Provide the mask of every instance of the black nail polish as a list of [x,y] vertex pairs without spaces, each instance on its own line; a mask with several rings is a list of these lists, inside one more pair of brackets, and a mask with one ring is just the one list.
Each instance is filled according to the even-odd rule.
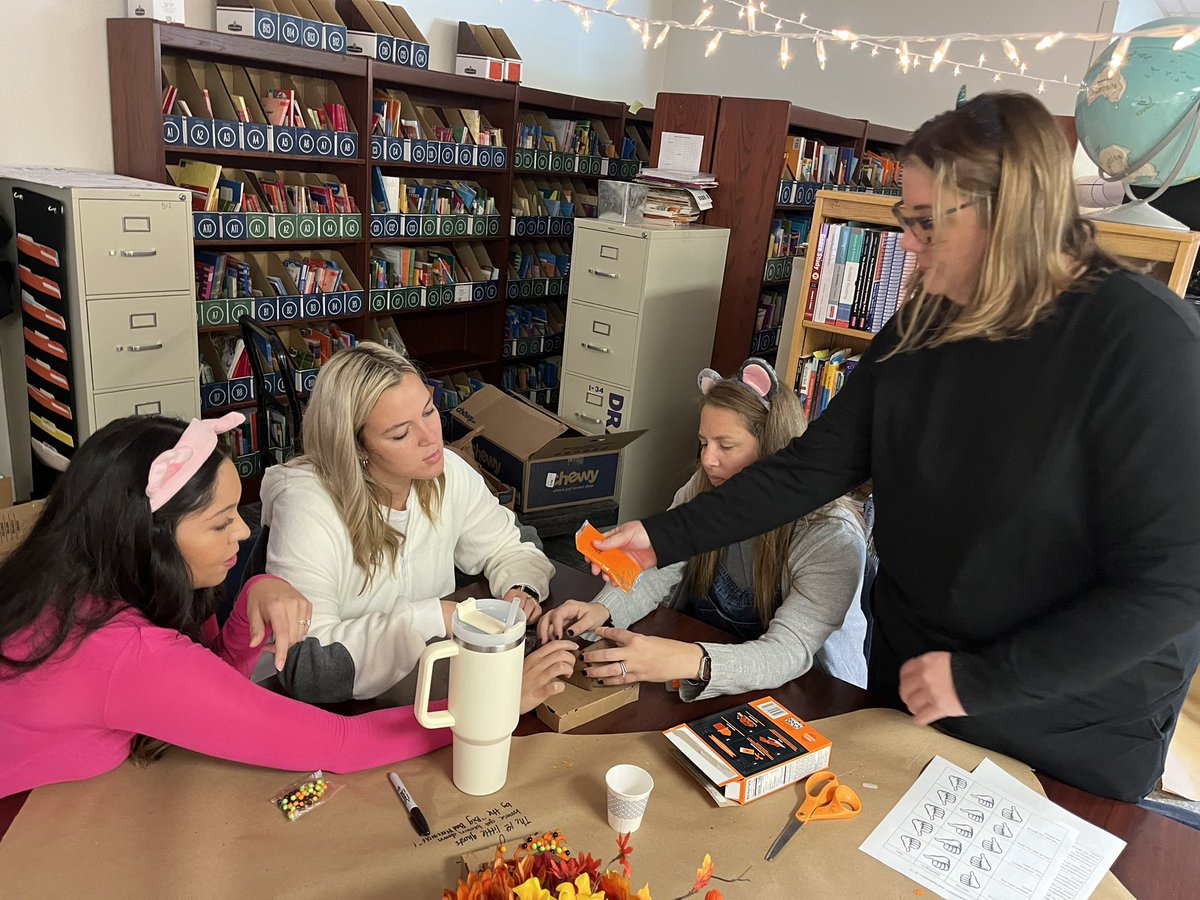
[[575,630],[572,628],[567,630],[567,634],[571,636],[575,636]]

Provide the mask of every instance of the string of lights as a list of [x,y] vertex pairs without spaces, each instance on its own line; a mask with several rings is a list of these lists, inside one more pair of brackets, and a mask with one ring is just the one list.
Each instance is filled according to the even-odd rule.
[[[700,0],[699,13],[692,22],[654,18],[619,10],[617,0],[606,0],[603,7],[572,0],[549,0],[568,7],[580,17],[583,29],[589,30],[595,15],[624,20],[640,38],[644,49],[656,50],[663,46],[671,30],[708,33],[704,56],[709,57],[717,52],[725,35],[778,41],[780,67],[785,69],[794,58],[793,45],[810,42],[820,69],[825,70],[829,57],[827,46],[844,45],[852,52],[864,47],[873,58],[885,53],[894,54],[903,75],[923,68],[932,73],[945,64],[957,78],[965,69],[991,74],[994,84],[1008,78],[1037,82],[1039,94],[1051,83],[1079,90],[1082,85],[1065,73],[1060,80],[1029,72],[1029,59],[1065,40],[1081,41],[1089,43],[1118,41],[1108,67],[1110,75],[1122,67],[1131,37],[1175,37],[1174,50],[1181,50],[1200,40],[1200,25],[1179,24],[1129,32],[1029,32],[1006,34],[956,33],[932,35],[911,34],[899,35],[857,34],[846,28],[827,28],[810,23],[804,12],[795,19],[768,11],[768,3],[754,0]],[[974,59],[950,57],[951,45],[970,43],[996,44],[1008,67],[987,65],[988,57],[982,52]],[[727,25],[715,22],[716,3],[737,8],[738,25]],[[1031,56],[1023,59],[1017,45],[1032,43]]]

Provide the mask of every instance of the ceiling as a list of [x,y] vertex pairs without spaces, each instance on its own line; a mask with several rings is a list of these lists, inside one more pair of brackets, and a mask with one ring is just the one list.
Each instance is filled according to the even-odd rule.
[[1187,15],[1200,15],[1200,0],[1155,0],[1156,5],[1160,8],[1164,16]]

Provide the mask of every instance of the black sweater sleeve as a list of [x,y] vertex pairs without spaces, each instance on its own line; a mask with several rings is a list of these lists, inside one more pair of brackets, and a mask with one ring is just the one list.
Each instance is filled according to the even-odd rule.
[[[870,477],[871,433],[876,364],[886,342],[877,338],[823,413],[802,435],[773,455],[751,465],[716,490],[703,492],[690,502],[646,519],[644,523],[660,567],[767,532],[797,519],[844,494]],[[781,384],[781,390],[790,389],[790,381]]]
[[1151,297],[1140,301],[1152,306],[1134,327],[1099,342],[1092,359],[1077,361],[1105,374],[1083,437],[1089,490],[1085,511],[1099,572],[1096,582],[1040,616],[990,644],[952,655],[955,686],[968,715],[978,715],[1055,697],[1088,692],[1154,656],[1174,640],[1194,638],[1200,628],[1200,331],[1193,313],[1175,296],[1159,307]]

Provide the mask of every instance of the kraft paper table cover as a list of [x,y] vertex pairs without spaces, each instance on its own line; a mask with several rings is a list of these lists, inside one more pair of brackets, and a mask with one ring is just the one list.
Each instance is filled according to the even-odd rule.
[[[1,894],[16,897],[104,896],[177,898],[246,896],[435,898],[458,880],[461,853],[495,844],[497,834],[518,837],[555,828],[565,832],[575,853],[586,851],[606,862],[616,855],[615,835],[606,823],[604,773],[612,764],[633,763],[649,770],[656,781],[641,829],[632,837],[634,888],[649,882],[654,897],[678,897],[688,891],[706,852],[712,855],[716,876],[747,881],[716,885],[728,898],[805,896],[913,897],[918,885],[856,849],[936,754],[970,770],[986,755],[1025,784],[1044,794],[1028,766],[918,726],[907,716],[888,710],[862,710],[813,723],[833,741],[832,769],[861,795],[864,811],[854,819],[813,824],[799,832],[776,861],[766,863],[762,856],[799,801],[797,785],[742,807],[718,808],[671,756],[668,742],[658,732],[618,735],[541,734],[514,739],[508,784],[499,793],[483,798],[461,794],[451,785],[449,748],[393,766],[415,796],[435,832],[432,840],[420,842],[382,769],[329,777],[345,786],[331,801],[295,822],[288,822],[268,799],[293,779],[293,774],[223,762],[176,749],[144,770],[127,763],[109,774],[84,782],[51,786],[33,792],[0,845]],[[1109,872],[1093,896],[1105,900],[1131,896]]]

